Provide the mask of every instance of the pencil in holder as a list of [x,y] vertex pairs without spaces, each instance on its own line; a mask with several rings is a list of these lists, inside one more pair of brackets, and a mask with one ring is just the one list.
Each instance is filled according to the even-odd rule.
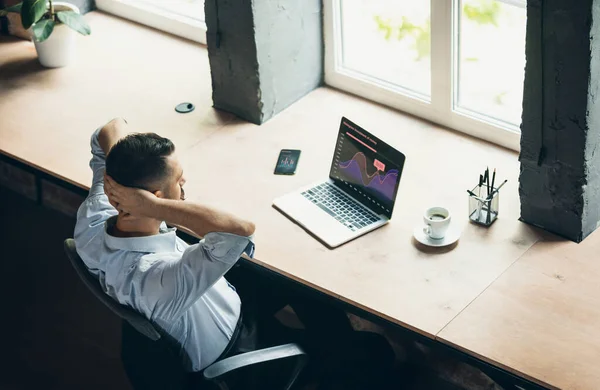
[[469,218],[471,222],[484,226],[489,226],[497,219],[499,211],[499,188],[491,188],[489,197],[488,194],[487,185],[478,185],[469,192]]

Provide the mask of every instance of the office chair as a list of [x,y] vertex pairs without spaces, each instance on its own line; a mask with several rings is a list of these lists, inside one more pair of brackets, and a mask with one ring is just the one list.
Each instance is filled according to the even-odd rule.
[[[89,271],[77,253],[74,240],[68,238],[64,243],[65,251],[75,270],[84,283],[101,302],[122,319],[122,331],[121,356],[127,376],[135,390],[179,390],[230,389],[229,374],[237,370],[251,370],[260,366],[268,369],[269,362],[295,360],[286,384],[281,388],[290,390],[309,358],[298,344],[287,344],[236,355],[216,362],[203,371],[203,378],[198,385],[197,373],[194,378],[183,370],[181,360],[175,351],[174,343],[167,334],[161,334],[153,324],[139,313],[117,302],[102,291],[99,282]],[[238,388],[249,389],[247,382]],[[258,388],[268,388],[264,384]]]

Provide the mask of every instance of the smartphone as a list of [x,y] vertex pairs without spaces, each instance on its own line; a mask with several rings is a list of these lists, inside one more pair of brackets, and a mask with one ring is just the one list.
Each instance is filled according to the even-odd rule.
[[275,169],[274,174],[287,175],[293,175],[296,170],[301,151],[299,150],[282,149],[280,152]]

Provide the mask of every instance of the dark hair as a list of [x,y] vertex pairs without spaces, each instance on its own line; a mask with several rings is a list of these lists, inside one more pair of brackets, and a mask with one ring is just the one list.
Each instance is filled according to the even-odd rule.
[[139,188],[151,191],[158,189],[150,186],[156,185],[166,178],[170,173],[166,158],[174,152],[175,146],[169,139],[161,137],[154,133],[139,133],[129,135],[119,140],[110,150],[106,160],[106,173],[118,183],[124,186]]

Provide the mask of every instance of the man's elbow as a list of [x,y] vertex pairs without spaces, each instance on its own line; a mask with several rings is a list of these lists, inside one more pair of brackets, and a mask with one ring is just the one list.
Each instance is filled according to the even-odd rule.
[[115,118],[102,127],[98,134],[98,141],[105,154],[109,154],[108,153],[112,147],[121,137],[125,135],[125,130],[127,123],[124,119],[120,118]]
[[245,222],[241,223],[239,228],[240,230],[240,236],[250,236],[254,234],[255,230],[255,224],[251,222]]

